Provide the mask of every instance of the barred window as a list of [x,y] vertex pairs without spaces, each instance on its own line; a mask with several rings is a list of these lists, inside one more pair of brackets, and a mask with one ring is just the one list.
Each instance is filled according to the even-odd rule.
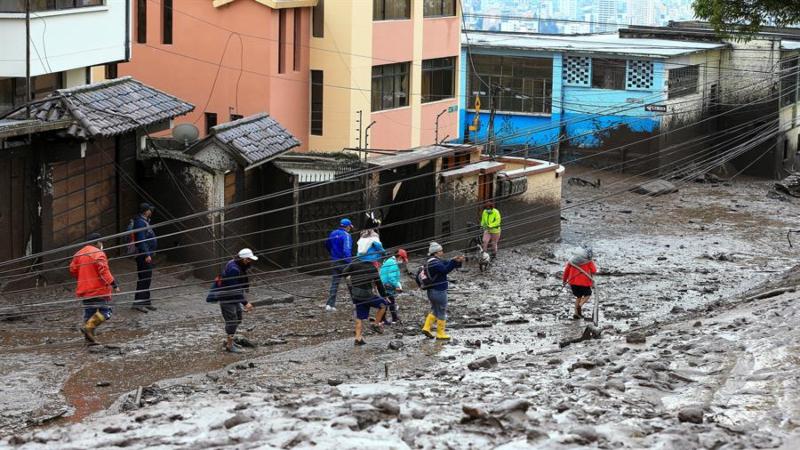
[[372,84],[371,88],[372,102],[372,111],[378,111],[407,106],[409,94],[409,69],[410,63],[399,63],[376,66],[372,67]]
[[422,61],[422,103],[430,102],[454,97],[455,63],[455,57],[442,58]]
[[671,99],[694,94],[698,92],[699,74],[699,65],[692,65],[668,70],[668,98]]
[[591,84],[592,88],[616,90],[625,90],[626,72],[626,61],[618,59],[592,58],[591,65],[592,65]]

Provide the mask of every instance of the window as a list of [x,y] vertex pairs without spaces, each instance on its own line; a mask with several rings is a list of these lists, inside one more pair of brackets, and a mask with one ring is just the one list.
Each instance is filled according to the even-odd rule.
[[398,63],[378,66],[373,66],[372,73],[372,111],[377,111],[407,106],[408,104],[409,82],[409,63]]
[[626,61],[617,59],[593,58],[591,62],[592,66],[591,87],[593,88],[617,90],[625,90],[626,72]]
[[422,61],[422,103],[430,102],[454,97],[454,89],[455,57],[444,58],[428,60]]
[[313,7],[312,14],[312,36],[321,38],[324,37],[324,0],[318,0],[317,6]]
[[105,65],[105,78],[108,79],[114,79],[118,77],[118,64],[116,63],[110,63]]
[[[0,78],[0,112],[6,111],[25,104],[27,92],[25,78]],[[40,99],[46,97],[56,90],[64,87],[63,78],[62,73],[59,72],[32,77],[31,99]]]
[[699,73],[699,65],[692,65],[668,70],[668,98],[670,99],[697,93],[698,89]]
[[456,0],[424,0],[423,17],[449,16],[456,16]]
[[480,97],[484,109],[490,109],[489,95],[491,91],[490,86],[500,86],[504,90],[494,97],[499,111],[535,114],[551,114],[552,80],[552,59],[546,58],[527,58],[481,55],[473,55],[475,71],[470,70],[470,74],[468,91],[470,108],[475,104],[476,91]]
[[285,62],[286,30],[286,10],[284,9],[279,10],[278,47],[278,73],[285,73]]
[[243,118],[243,115],[237,114],[233,114],[233,113],[228,117],[230,117],[230,121],[233,121],[238,120]]
[[230,171],[225,173],[224,180],[224,197],[225,205],[230,205],[236,202],[237,180],[237,175],[236,171]]
[[293,13],[294,17],[293,38],[293,70],[296,71],[298,70],[300,65],[301,51],[301,26],[302,28],[301,17],[302,17],[300,8],[295,8]]
[[[105,4],[104,0],[30,0],[30,8],[31,12],[37,12],[68,9],[85,7],[100,6]],[[26,4],[25,0],[0,0],[0,12],[17,13],[24,13],[26,8]]]
[[395,20],[410,19],[410,0],[373,0],[373,20],[379,21],[382,20]]
[[781,60],[781,102],[780,106],[789,106],[797,101],[798,76],[797,72],[798,66],[798,61],[796,57],[792,57],[791,59]]
[[311,86],[310,131],[311,135],[315,135],[319,136],[323,135],[323,96],[324,92],[323,87],[323,71],[319,70],[311,70]]
[[169,45],[173,44],[173,0],[162,0],[162,44]]
[[148,0],[137,0],[137,43],[147,43],[147,4]]
[[204,112],[205,120],[205,132],[206,134],[210,134],[212,128],[217,125],[217,115],[216,113],[212,113],[206,112],[205,114]]

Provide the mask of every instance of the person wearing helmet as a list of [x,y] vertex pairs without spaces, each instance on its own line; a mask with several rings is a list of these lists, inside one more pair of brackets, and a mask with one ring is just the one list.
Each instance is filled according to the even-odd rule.
[[332,267],[332,276],[328,299],[325,306],[325,311],[336,311],[336,299],[343,270],[351,263],[352,247],[352,238],[350,234],[353,228],[351,220],[347,218],[341,219],[339,228],[330,233],[325,243],[326,248],[330,255]]
[[570,284],[572,292],[575,297],[575,311],[572,319],[579,319],[583,317],[582,312],[582,308],[589,300],[592,293],[592,287],[594,286],[593,277],[597,272],[596,266],[593,260],[593,251],[589,248],[581,248],[566,264],[562,277],[562,281],[564,285]]
[[247,272],[253,262],[258,260],[251,249],[245,248],[238,252],[237,256],[226,264],[223,272],[217,279],[212,289],[219,304],[224,322],[224,327],[226,334],[225,351],[233,353],[241,353],[241,348],[234,344],[234,337],[238,327],[242,323],[243,311],[248,313],[253,310],[253,306],[245,297],[245,293],[249,291],[249,281]]
[[388,308],[391,315],[391,321],[385,318],[385,323],[389,324],[401,322],[397,311],[396,297],[397,293],[402,292],[401,273],[399,264],[408,263],[408,257],[407,252],[403,249],[398,249],[395,255],[385,260],[380,269],[380,277],[386,291],[387,296]]

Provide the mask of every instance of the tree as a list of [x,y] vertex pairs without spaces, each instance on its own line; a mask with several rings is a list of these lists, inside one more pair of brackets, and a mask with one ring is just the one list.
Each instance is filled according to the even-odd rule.
[[693,6],[696,16],[700,19],[708,21],[718,34],[729,35],[736,32],[751,36],[756,33],[764,26],[787,26],[800,23],[800,0],[695,0]]

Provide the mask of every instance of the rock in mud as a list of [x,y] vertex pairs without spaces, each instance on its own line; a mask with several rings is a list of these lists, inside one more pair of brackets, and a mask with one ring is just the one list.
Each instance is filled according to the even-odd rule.
[[388,349],[393,350],[401,350],[404,346],[404,342],[401,340],[391,340],[388,345]]
[[646,343],[646,335],[640,332],[630,332],[626,337],[626,342],[630,344],[642,344]]
[[519,399],[511,399],[504,401],[494,407],[491,411],[493,414],[504,415],[508,414],[515,411],[520,411],[524,413],[530,408],[530,404],[527,400]]
[[468,418],[474,419],[481,418],[486,416],[486,412],[480,408],[476,406],[466,405],[462,405],[462,411]]
[[650,196],[660,196],[678,192],[678,188],[673,184],[667,181],[659,179],[643,183],[631,189],[632,192],[643,195]]
[[680,422],[686,422],[698,424],[703,424],[703,410],[698,407],[685,407],[678,412],[678,418]]
[[490,368],[495,366],[498,364],[498,360],[496,356],[488,356],[490,357],[481,358],[473,361],[468,364],[467,368],[474,371],[483,368]]
[[255,348],[256,346],[257,345],[245,337],[241,336],[237,336],[234,340],[235,344],[240,345],[238,346],[249,348]]
[[343,382],[343,380],[335,378],[330,378],[327,380],[327,384],[330,386],[337,386],[342,384]]
[[400,405],[396,401],[389,399],[380,399],[373,402],[373,406],[385,414],[389,415],[396,416],[400,415]]
[[237,413],[237,414],[227,419],[223,422],[223,426],[227,429],[233,428],[239,425],[253,421],[253,418],[250,417],[241,413]]
[[96,384],[97,387],[107,387],[111,385],[111,382],[107,381],[98,381]]

